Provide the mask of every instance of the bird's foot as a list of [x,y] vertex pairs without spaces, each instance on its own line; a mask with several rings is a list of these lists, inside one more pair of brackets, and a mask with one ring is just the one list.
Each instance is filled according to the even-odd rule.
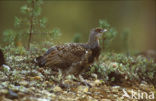
[[82,85],[83,83],[84,85],[89,87],[90,89],[92,87],[91,84],[86,81],[81,81]]
[[80,82],[86,86],[91,87],[92,87],[90,83],[88,83],[80,74],[79,76]]
[[59,85],[62,89],[70,89],[71,86],[68,84],[63,83],[65,82],[60,82]]

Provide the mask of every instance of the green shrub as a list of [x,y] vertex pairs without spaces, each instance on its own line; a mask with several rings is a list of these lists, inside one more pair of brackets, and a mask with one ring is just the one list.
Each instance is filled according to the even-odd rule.
[[110,25],[106,20],[99,20],[99,27],[106,29],[107,29],[107,32],[104,33],[102,37],[102,40],[100,40],[100,44],[102,45],[102,49],[103,51],[107,51],[110,47],[110,44],[115,37],[116,37],[117,33],[117,31],[112,27]]
[[[124,80],[133,80],[142,81],[142,80],[155,84],[156,82],[156,64],[152,59],[150,60],[145,57],[139,56],[127,56],[123,54],[111,53],[104,53],[100,56],[99,61],[99,62],[94,64],[91,68],[90,71],[92,72],[96,72],[99,76],[100,77],[104,79],[104,81],[108,82],[108,81],[112,79],[112,76],[111,78],[109,77],[110,73],[114,73],[119,76],[119,75],[123,77]],[[119,80],[119,77],[114,77],[114,78]]]

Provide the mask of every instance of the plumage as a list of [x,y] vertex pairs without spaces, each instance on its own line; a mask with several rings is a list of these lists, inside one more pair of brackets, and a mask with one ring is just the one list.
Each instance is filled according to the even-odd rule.
[[5,61],[3,53],[1,49],[0,50],[0,68],[4,63],[5,65]]
[[7,65],[5,64],[5,60],[4,55],[1,49],[0,50],[0,69],[2,69],[2,68],[9,71],[11,68]]
[[62,45],[54,46],[47,51],[44,55],[37,58],[36,59],[36,63],[40,66],[45,66],[53,68],[60,68],[64,70],[65,72],[65,74],[78,74],[82,72],[87,68],[93,63],[96,58],[97,60],[100,54],[99,37],[100,34],[106,31],[101,28],[94,28],[96,29],[92,29],[90,33],[89,39],[87,43],[71,43]]

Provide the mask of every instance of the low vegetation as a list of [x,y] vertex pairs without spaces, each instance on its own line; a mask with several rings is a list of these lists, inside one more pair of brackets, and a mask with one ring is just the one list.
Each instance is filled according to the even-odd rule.
[[[120,33],[117,33],[116,29],[111,26],[106,20],[99,20],[99,25],[97,26],[107,29],[107,31],[102,37],[100,43],[102,47],[102,51],[100,56],[98,60],[92,65],[88,69],[83,75],[86,81],[90,83],[92,87],[89,87],[74,79],[74,77],[70,75],[63,81],[65,85],[60,84],[62,73],[58,70],[53,70],[47,67],[39,67],[35,64],[33,60],[37,57],[41,55],[45,52],[58,41],[57,39],[61,36],[61,32],[59,28],[55,28],[52,30],[47,30],[45,25],[48,19],[44,18],[41,18],[41,4],[44,2],[41,0],[28,0],[27,4],[21,7],[21,13],[25,15],[26,18],[20,17],[15,17],[15,27],[16,31],[12,29],[4,30],[3,36],[3,40],[5,44],[5,47],[0,47],[3,51],[5,55],[5,59],[10,68],[0,67],[0,101],[8,101],[16,99],[16,101],[48,101],[52,100],[71,101],[77,100],[78,101],[97,101],[101,100],[106,101],[116,100],[120,101],[129,100],[133,100],[125,97],[122,97],[123,93],[122,89],[127,89],[127,93],[131,89],[135,89],[136,93],[139,89],[139,92],[154,92],[156,96],[156,64],[152,58],[147,58],[143,56],[139,55],[135,56],[129,54],[128,39],[129,34],[128,31],[123,32],[121,39],[125,44],[123,46],[126,52],[124,53],[119,53],[113,52],[110,48],[110,44],[113,40]],[[32,35],[35,34],[38,29],[39,33],[45,32],[44,36],[40,43],[36,41],[32,41]],[[81,34],[76,34],[72,41],[77,43],[80,42]],[[26,45],[20,39],[26,34],[28,41]],[[28,24],[23,23],[24,19]],[[135,99],[138,100],[144,100],[142,99]],[[26,26],[21,27],[25,24]]]
[[[85,101],[91,99],[91,101],[104,99],[111,100],[128,100],[130,98],[122,97],[123,91],[119,89],[127,89],[127,92],[130,92],[131,89],[135,89],[136,93],[139,89],[139,92],[155,92],[156,79],[156,65],[152,59],[150,60],[142,56],[128,56],[120,53],[116,53],[110,52],[102,53],[98,61],[93,64],[83,76],[91,85],[91,88],[71,79],[72,75],[62,81],[66,84],[64,85],[60,84],[59,82],[62,74],[60,72],[51,70],[52,69],[44,67],[42,68],[37,66],[33,63],[33,59],[43,53],[48,49],[46,48],[38,50],[39,47],[35,45],[30,45],[33,46],[31,52],[26,50],[23,48],[17,48],[9,46],[2,49],[5,53],[6,60],[11,69],[5,68],[1,68],[0,73],[0,89],[1,89],[0,93],[1,97],[0,98],[1,100],[12,99],[16,99],[19,101],[33,100],[38,101],[43,100],[47,101],[52,100],[66,100],[71,101],[75,99]],[[97,91],[98,95],[95,94]]]

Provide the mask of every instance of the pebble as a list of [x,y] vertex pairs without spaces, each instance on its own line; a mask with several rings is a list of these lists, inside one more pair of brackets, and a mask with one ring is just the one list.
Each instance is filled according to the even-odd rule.
[[112,88],[112,92],[117,93],[121,87],[119,86],[113,86]]
[[28,84],[28,82],[24,80],[19,82],[20,85],[27,86]]
[[90,75],[95,78],[96,80],[97,78],[97,74],[93,73]]
[[109,99],[101,99],[101,101],[112,101]]
[[2,89],[1,88],[0,93],[5,94],[9,93],[8,92],[8,90],[6,89]]
[[62,91],[61,87],[57,86],[56,85],[53,89],[54,92],[61,92]]
[[36,77],[30,77],[31,80],[39,80],[43,79],[39,76],[34,76]]
[[18,94],[11,90],[9,90],[7,96],[6,97],[10,99],[17,99],[18,98]]
[[99,80],[95,80],[94,82],[96,86],[98,86],[102,84],[103,83]]
[[86,86],[78,86],[77,91],[78,92],[86,92],[84,93],[88,92],[89,88]]

